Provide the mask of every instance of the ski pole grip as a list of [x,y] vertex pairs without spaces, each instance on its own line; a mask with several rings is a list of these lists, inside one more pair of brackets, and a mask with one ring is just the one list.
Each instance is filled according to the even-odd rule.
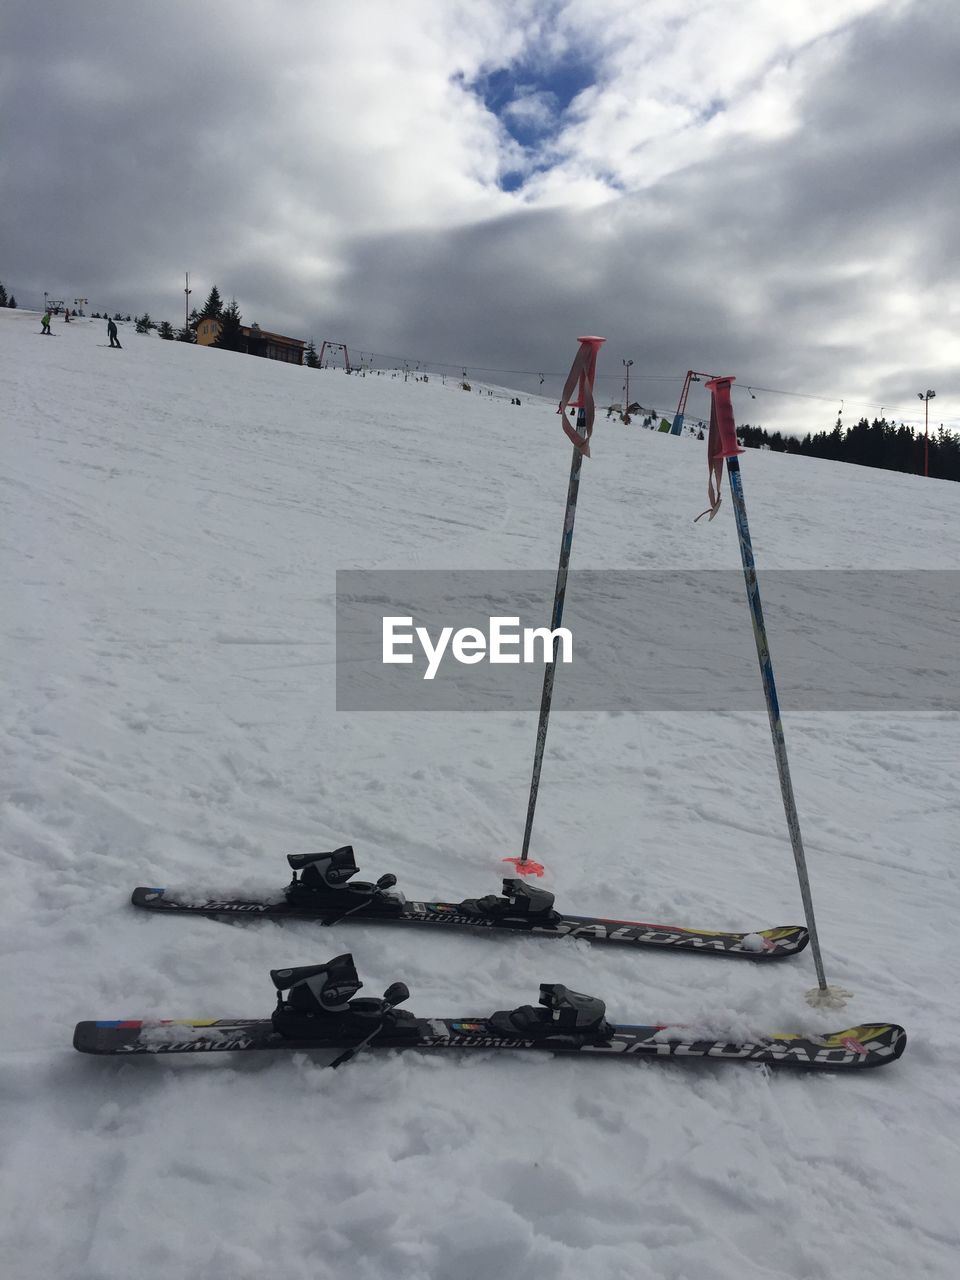
[[[597,352],[605,339],[600,337],[582,337],[578,339],[580,344],[563,389],[557,413],[563,418],[563,431],[586,458],[590,456],[589,440],[592,433],[595,414],[595,408],[592,389],[596,371]],[[569,405],[579,410],[577,430],[566,422],[565,412]],[[576,387],[578,392],[576,401],[572,399]]]
[[576,407],[583,407],[583,401],[584,381],[592,391],[596,374],[597,359],[600,346],[607,340],[603,337],[593,336],[582,336],[577,339],[582,344],[589,344],[590,350],[586,365],[580,377],[579,395]]
[[716,413],[716,419],[720,437],[720,446],[719,457],[724,458],[734,457],[745,451],[737,442],[735,424],[731,398],[731,387],[736,377],[730,376],[711,379],[707,384],[707,389],[711,392]]

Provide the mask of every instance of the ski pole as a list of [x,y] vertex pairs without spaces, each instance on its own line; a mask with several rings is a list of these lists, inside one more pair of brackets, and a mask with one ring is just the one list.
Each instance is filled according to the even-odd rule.
[[717,377],[705,384],[711,393],[711,415],[709,444],[711,520],[719,508],[722,467],[726,461],[747,593],[785,814],[795,861],[818,983],[818,987],[806,994],[811,1005],[838,1008],[845,1004],[851,993],[839,987],[831,988],[827,984],[815,919],[810,883],[789,766],[777,692],[760,597],[738,457],[744,450],[738,445],[730,392],[734,377]]
[[[556,633],[562,620],[568,569],[572,545],[582,459],[590,456],[589,444],[595,413],[593,390],[598,352],[604,337],[579,337],[580,346],[564,386],[558,411],[562,419],[563,429],[574,444],[550,631]],[[502,859],[514,866],[519,874],[542,876],[544,869],[542,864],[528,858],[549,719],[560,638],[555,633],[552,642],[552,658],[545,666],[534,759],[521,854],[519,858]],[[566,420],[566,409],[571,402],[578,411],[575,431]],[[571,400],[576,386],[577,400]]]

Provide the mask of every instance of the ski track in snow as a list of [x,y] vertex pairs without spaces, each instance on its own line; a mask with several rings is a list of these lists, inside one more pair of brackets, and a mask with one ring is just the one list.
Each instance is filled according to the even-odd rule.
[[[954,713],[788,713],[785,725],[828,974],[857,995],[839,1015],[809,1011],[810,956],[769,966],[542,941],[259,921],[238,924],[138,915],[126,903],[133,884],[223,885],[260,891],[284,882],[283,853],[353,843],[366,876],[394,870],[409,897],[459,897],[493,891],[522,831],[537,709],[450,716],[336,713],[334,579],[336,568],[554,568],[570,449],[547,402],[514,406],[455,386],[312,371],[125,334],[122,353],[100,347],[100,321],[58,326],[59,344],[32,344],[37,315],[0,311],[0,381],[4,396],[0,587],[4,697],[0,710],[0,998],[6,1029],[0,1059],[0,1273],[11,1279],[113,1280],[199,1274],[207,1279],[573,1280],[785,1280],[954,1278],[959,1247],[960,1107],[953,1068],[960,1046],[956,947],[960,718]],[[803,921],[764,712],[553,715],[535,837],[560,906],[600,914],[740,929]],[[69,1045],[79,1018],[264,1015],[273,1004],[269,968],[317,961],[351,949],[370,995],[402,978],[416,1013],[478,1013],[534,1000],[541,979],[604,995],[611,1018],[786,1029],[900,1020],[911,1038],[901,1062],[863,1077],[803,1076],[711,1064],[621,1064],[498,1057],[365,1056],[335,1074],[311,1057],[115,1062],[81,1058]],[[764,568],[954,568],[960,551],[960,485],[751,451],[742,461],[761,580]],[[706,484],[703,447],[601,419],[582,481],[574,557],[577,567],[738,568],[733,512],[693,527]]]

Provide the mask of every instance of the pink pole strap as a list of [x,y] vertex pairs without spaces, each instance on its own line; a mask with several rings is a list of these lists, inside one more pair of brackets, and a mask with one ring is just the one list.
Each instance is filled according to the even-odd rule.
[[[563,388],[558,412],[561,416],[564,431],[577,449],[581,450],[584,457],[590,457],[589,441],[592,434],[595,417],[595,407],[593,391],[598,351],[605,338],[592,336],[579,338],[580,345]],[[583,436],[567,422],[565,410],[569,406],[584,410],[585,430]],[[578,390],[577,399],[572,400],[575,386]]]
[[695,518],[695,522],[707,514],[711,521],[721,507],[721,486],[724,460],[744,452],[737,442],[730,388],[736,378],[731,376],[709,380],[706,385],[711,394],[710,422],[708,440],[708,508]]

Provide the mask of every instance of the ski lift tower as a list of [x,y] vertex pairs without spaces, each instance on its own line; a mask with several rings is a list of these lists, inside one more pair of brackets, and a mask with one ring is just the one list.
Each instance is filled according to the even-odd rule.
[[685,409],[691,383],[710,380],[714,375],[688,370],[684,382],[678,406],[671,429],[671,435],[682,435]]
[[324,367],[323,363],[326,351],[330,349],[332,359],[337,359],[338,352],[343,354],[345,372],[349,374],[351,370],[349,354],[346,344],[324,340],[322,344],[318,360],[320,367]]

